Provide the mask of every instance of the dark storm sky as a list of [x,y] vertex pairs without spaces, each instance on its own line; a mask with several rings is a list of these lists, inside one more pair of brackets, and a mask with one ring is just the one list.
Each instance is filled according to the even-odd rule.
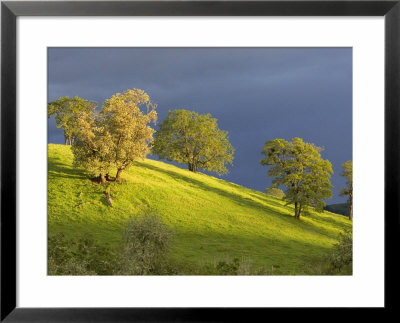
[[[100,103],[114,94],[133,88],[143,89],[158,106],[159,123],[166,117],[168,110],[181,109],[193,110],[199,113],[209,113],[218,120],[219,128],[228,131],[230,140],[235,150],[235,158],[229,174],[221,177],[229,181],[261,191],[270,185],[271,179],[267,178],[267,168],[260,165],[261,151],[266,140],[281,138],[288,140],[296,136],[325,148],[322,157],[331,161],[334,172],[331,181],[334,186],[333,197],[327,203],[341,203],[346,199],[338,196],[339,188],[345,185],[345,180],[340,176],[341,170],[340,164],[352,158],[352,48],[49,48],[48,53],[49,70],[48,87],[48,100],[54,100],[61,96],[77,96]],[[63,143],[63,130],[57,129],[52,118],[49,123],[49,143]]]

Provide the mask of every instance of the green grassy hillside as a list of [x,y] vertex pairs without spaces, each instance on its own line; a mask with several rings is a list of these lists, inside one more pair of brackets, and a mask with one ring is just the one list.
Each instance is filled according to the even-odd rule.
[[351,228],[351,223],[347,218],[326,211],[321,214],[310,212],[299,221],[293,218],[293,208],[276,198],[217,178],[199,173],[194,173],[159,161],[147,160],[138,162],[122,175],[124,182],[106,184],[114,198],[113,207],[109,207],[104,194],[105,187],[91,182],[84,171],[72,167],[73,156],[69,146],[49,144],[48,149],[48,228],[50,236],[62,231],[68,238],[75,238],[87,233],[92,234],[99,242],[117,246],[121,243],[124,226],[127,220],[142,210],[150,208],[156,211],[163,221],[175,231],[175,237],[169,257],[178,263],[185,263],[194,266],[226,257],[236,257],[250,259],[255,267],[276,268],[277,273],[286,274],[301,273],[307,263],[330,252],[341,231]]

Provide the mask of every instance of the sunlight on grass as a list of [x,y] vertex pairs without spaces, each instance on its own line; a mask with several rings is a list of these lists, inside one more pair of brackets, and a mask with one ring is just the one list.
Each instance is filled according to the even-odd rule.
[[[191,172],[162,162],[151,160],[139,161],[123,174],[124,183],[109,183],[104,186],[92,183],[84,171],[72,167],[73,157],[69,146],[48,144],[48,228],[50,236],[61,231],[68,237],[77,237],[84,233],[90,233],[101,243],[107,243],[116,246],[121,242],[124,225],[128,219],[144,209],[153,209],[177,233],[169,256],[177,261],[184,261],[194,264],[226,255],[233,257],[250,257],[256,266],[277,267],[278,272],[284,274],[300,271],[309,258],[326,255],[337,241],[339,233],[346,229],[351,229],[352,224],[346,217],[327,212],[320,214],[310,211],[299,221],[293,218],[293,208],[277,198],[204,174]],[[114,197],[112,208],[108,206],[103,190],[107,189]]]

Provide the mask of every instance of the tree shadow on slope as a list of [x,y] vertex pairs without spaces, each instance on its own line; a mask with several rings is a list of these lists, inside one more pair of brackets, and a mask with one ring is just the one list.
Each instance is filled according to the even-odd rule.
[[73,178],[76,179],[88,179],[88,177],[84,174],[82,170],[75,168],[69,167],[63,163],[57,162],[54,159],[50,158],[48,160],[48,178],[53,177]]
[[[304,211],[302,216],[308,218],[312,219],[314,223],[329,224],[342,228],[341,229],[349,228],[348,227],[350,223],[347,223],[343,222],[341,218],[336,219],[326,214],[325,211],[317,214],[314,212]],[[275,201],[271,201],[268,197],[251,193],[249,194],[254,197],[264,201],[269,204],[275,205],[281,207],[288,208],[288,207],[279,203]],[[285,203],[284,200],[283,203]]]
[[288,208],[285,204],[285,201],[281,200],[283,201],[280,203],[273,199],[268,197],[267,196],[263,196],[264,193],[259,192],[261,193],[259,194],[249,193],[249,195],[253,197],[261,200],[265,202],[266,203],[277,206],[277,207]]
[[[344,229],[348,229],[351,228],[351,223],[350,221],[346,223],[341,219],[342,221],[338,220],[341,218],[336,219],[331,216],[329,216],[324,212],[317,214],[309,212],[308,211],[307,217],[311,218],[314,222],[319,223],[326,223],[339,227],[344,230]],[[337,216],[340,217],[340,215]]]
[[208,185],[201,181],[178,173],[171,170],[168,170],[157,167],[157,166],[145,164],[140,164],[140,166],[153,171],[164,173],[166,175],[179,180],[195,186],[201,190],[208,192],[212,192],[217,194],[221,196],[227,197],[229,199],[242,206],[249,206],[255,208],[263,208],[268,207],[261,203],[255,201],[251,199],[247,199],[240,195],[241,194],[237,194],[212,186]]
[[[156,166],[143,163],[137,163],[142,167],[154,171],[163,173],[168,176],[175,178],[188,183],[206,192],[212,192],[220,196],[223,196],[232,201],[238,205],[251,208],[261,213],[267,212],[275,216],[278,216],[280,220],[292,226],[299,227],[312,233],[323,234],[335,238],[331,231],[321,228],[316,229],[313,225],[296,219],[291,214],[277,211],[275,208],[258,201],[248,198],[243,197],[242,195],[231,192],[212,186],[208,185],[201,181],[178,173],[174,171],[160,168]],[[281,208],[284,206],[276,202],[274,203]],[[265,203],[272,204],[268,199]]]

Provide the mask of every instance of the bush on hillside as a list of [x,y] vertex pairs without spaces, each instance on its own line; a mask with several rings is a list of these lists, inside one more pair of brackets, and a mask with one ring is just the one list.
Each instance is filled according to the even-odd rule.
[[86,266],[77,261],[74,256],[74,252],[72,250],[72,243],[66,240],[64,235],[60,233],[54,236],[48,237],[48,275],[89,275],[94,274],[86,269]]
[[230,255],[226,255],[222,256],[218,256],[211,260],[209,259],[205,259],[200,262],[192,263],[175,263],[174,265],[179,275],[248,275],[264,275],[263,268],[256,268],[254,267],[252,259],[244,256],[240,257],[233,257]]
[[219,275],[254,275],[255,271],[253,267],[251,259],[242,257],[241,259],[240,259],[236,257],[232,260],[222,260],[218,261],[218,262],[214,268],[216,269],[216,274]]
[[146,275],[165,274],[165,271],[168,271],[166,261],[166,255],[169,249],[170,243],[173,235],[170,229],[161,220],[157,215],[151,212],[146,212],[132,219],[127,223],[124,235],[123,249],[122,253],[123,259],[123,265],[122,274],[129,275]]
[[338,243],[334,245],[334,250],[330,256],[329,261],[333,270],[335,270],[339,272],[343,272],[352,271],[353,249],[353,237],[351,231],[345,231],[344,233],[340,233],[339,239]]
[[266,194],[272,196],[282,199],[285,197],[285,193],[280,189],[279,188],[275,188],[271,187],[273,188],[267,188],[265,191]]
[[112,275],[119,261],[117,253],[106,245],[99,245],[91,235],[84,235],[77,240],[71,239],[66,239],[64,235],[61,233],[48,238],[48,275]]
[[151,213],[145,213],[130,220],[127,224],[124,235],[123,245],[119,248],[115,250],[106,245],[99,245],[91,235],[84,235],[77,239],[66,239],[62,233],[49,237],[48,242],[48,275],[146,275],[150,274],[159,275],[170,275],[177,274],[177,270],[167,263],[166,258],[172,236],[171,232],[165,224],[155,215]]
[[309,263],[305,267],[304,272],[301,274],[308,275],[352,275],[352,231],[345,231],[339,235],[339,242],[335,244],[333,249],[330,254],[322,258],[318,258],[310,259]]

